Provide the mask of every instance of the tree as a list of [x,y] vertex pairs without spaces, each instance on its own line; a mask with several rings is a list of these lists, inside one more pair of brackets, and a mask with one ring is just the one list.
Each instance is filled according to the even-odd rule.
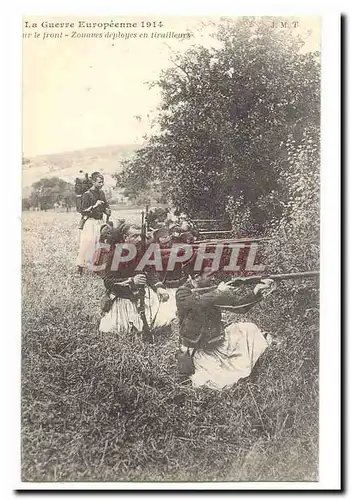
[[29,198],[30,206],[34,208],[39,209],[40,207],[40,192],[36,190],[35,190],[33,191],[32,191]]
[[75,194],[71,188],[69,189],[65,188],[67,189],[63,192],[62,199],[63,206],[66,208],[66,211],[70,211],[70,210],[75,204],[76,197]]
[[33,190],[30,196],[30,202],[32,206],[41,208],[39,210],[47,210],[53,208],[55,203],[60,203],[58,204],[66,203],[66,206],[72,206],[75,200],[74,189],[73,185],[57,177],[53,177],[51,178],[44,178],[32,185]]
[[276,30],[267,19],[243,18],[238,21],[219,27],[216,37],[220,44],[220,48],[193,47],[184,54],[174,56],[174,66],[163,71],[155,84],[161,89],[162,102],[158,118],[159,132],[151,136],[146,145],[125,163],[120,181],[133,196],[142,190],[155,187],[178,208],[198,216],[222,216],[227,212],[239,232],[244,231],[261,232],[267,220],[281,218],[284,210],[285,194],[281,180],[289,166],[288,146],[292,141],[297,147],[301,144],[307,127],[315,129],[314,142],[319,141],[320,67],[318,53],[301,53],[303,40],[286,30]]
[[22,209],[23,211],[27,211],[30,210],[31,205],[29,199],[27,198],[23,198],[22,201]]

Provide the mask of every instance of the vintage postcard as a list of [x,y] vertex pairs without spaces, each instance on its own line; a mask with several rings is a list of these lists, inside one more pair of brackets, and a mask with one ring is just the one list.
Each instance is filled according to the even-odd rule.
[[31,484],[111,483],[115,489],[120,484],[201,484],[208,488],[221,484],[268,483],[319,484],[320,309],[319,304],[320,242],[321,100],[321,18],[300,16],[160,17],[111,16],[99,17],[23,17],[22,276],[21,471],[23,488]]

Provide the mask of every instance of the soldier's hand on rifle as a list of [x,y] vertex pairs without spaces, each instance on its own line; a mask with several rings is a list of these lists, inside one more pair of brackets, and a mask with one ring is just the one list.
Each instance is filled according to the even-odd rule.
[[217,290],[223,294],[228,295],[232,295],[235,287],[231,286],[223,281],[217,286]]
[[104,201],[100,200],[97,200],[94,206],[92,207],[95,208],[96,208],[104,204]]
[[131,279],[133,279],[133,283],[137,286],[145,286],[146,284],[146,276],[142,274],[138,274]]
[[264,297],[265,297],[272,293],[277,287],[277,286],[276,282],[272,279],[263,279],[255,286],[254,290],[254,294],[260,294]]
[[169,295],[166,289],[160,287],[160,288],[157,289],[157,295],[160,302],[164,302],[168,301],[169,297]]

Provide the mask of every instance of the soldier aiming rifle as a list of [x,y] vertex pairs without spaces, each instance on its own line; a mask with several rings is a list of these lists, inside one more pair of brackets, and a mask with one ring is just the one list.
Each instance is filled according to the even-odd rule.
[[[240,379],[249,375],[258,359],[272,341],[272,336],[260,330],[255,324],[247,322],[231,323],[223,326],[222,317],[222,309],[241,314],[245,314],[256,304],[268,297],[277,288],[276,281],[285,279],[308,278],[318,277],[319,272],[296,273],[275,275],[243,277],[235,278],[226,283],[222,282],[217,286],[209,286],[214,272],[208,267],[198,272],[190,268],[188,281],[176,291],[176,301],[179,320],[179,349],[177,353],[178,371],[182,376],[190,377],[193,387],[207,386],[211,388],[220,390],[226,387],[230,387]],[[253,290],[249,290],[249,286],[242,285],[253,285]]]

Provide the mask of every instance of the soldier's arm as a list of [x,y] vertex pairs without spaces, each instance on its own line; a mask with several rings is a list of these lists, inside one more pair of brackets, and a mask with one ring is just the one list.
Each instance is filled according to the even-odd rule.
[[255,294],[251,293],[244,297],[239,299],[216,290],[211,291],[201,294],[200,288],[198,292],[196,289],[192,290],[185,287],[183,288],[179,288],[176,293],[176,302],[179,307],[191,309],[199,307],[203,308],[210,305],[217,306],[228,306],[235,307],[235,312],[243,314],[250,310],[253,306],[262,300],[263,296],[259,293]]
[[122,278],[117,276],[116,273],[111,272],[106,274],[103,279],[104,285],[106,289],[109,293],[113,293],[116,294],[121,288],[125,289],[125,287],[133,288],[134,286],[132,278]]
[[104,208],[103,212],[107,215],[111,215],[111,211],[110,206],[106,198],[104,191],[102,191],[101,194],[101,198],[104,203]]
[[201,293],[201,288],[198,292],[196,289],[191,290],[191,289],[184,287],[185,288],[180,287],[176,292],[176,298],[177,306],[184,308],[191,309],[199,307],[203,308],[204,307],[212,305],[233,305],[233,298],[225,295],[217,290],[210,291],[205,293]]
[[240,314],[244,314],[250,310],[254,305],[262,301],[263,297],[260,293],[259,293],[255,295],[254,293],[249,293],[246,297],[239,299],[232,300],[230,305],[231,305],[233,312],[239,313]]
[[[260,279],[259,283],[256,284],[251,292],[247,293],[246,297],[243,298],[239,301],[235,301],[234,305],[238,310],[238,312],[247,312],[254,305],[261,301],[272,293],[276,288],[276,284],[273,279],[263,278],[265,279]],[[244,289],[248,287],[245,286]]]

